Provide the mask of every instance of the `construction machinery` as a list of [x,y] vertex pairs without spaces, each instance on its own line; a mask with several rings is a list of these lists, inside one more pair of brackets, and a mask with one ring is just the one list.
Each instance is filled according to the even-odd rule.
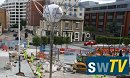
[[86,72],[87,66],[86,68],[86,63],[87,55],[78,54],[76,58],[76,60],[73,66],[73,70],[76,70],[76,72]]

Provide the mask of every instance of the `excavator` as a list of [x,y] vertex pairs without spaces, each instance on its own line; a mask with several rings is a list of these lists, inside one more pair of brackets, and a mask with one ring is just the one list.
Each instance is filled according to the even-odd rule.
[[86,68],[87,65],[86,64],[87,56],[93,56],[89,54],[90,55],[84,54],[77,54],[76,60],[73,66],[73,70],[76,70],[76,72],[84,72],[85,74],[87,67]]

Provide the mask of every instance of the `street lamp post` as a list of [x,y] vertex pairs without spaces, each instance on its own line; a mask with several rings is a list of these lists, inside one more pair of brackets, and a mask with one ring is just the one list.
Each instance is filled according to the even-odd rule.
[[18,64],[19,67],[19,71],[20,72],[16,73],[16,75],[25,76],[23,72],[21,72],[21,68],[20,55],[20,0],[19,1],[19,19],[18,32],[18,39],[19,37],[18,42],[18,56],[19,60],[18,58],[19,63],[18,61],[19,65]]

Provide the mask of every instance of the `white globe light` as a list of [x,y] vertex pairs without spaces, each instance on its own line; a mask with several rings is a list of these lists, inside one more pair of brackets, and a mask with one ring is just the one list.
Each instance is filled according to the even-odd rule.
[[61,8],[62,7],[57,6],[59,5],[53,4],[48,5],[44,6],[43,11],[43,17],[45,17],[47,21],[52,22],[56,22],[60,21],[61,18],[63,14],[63,12]]

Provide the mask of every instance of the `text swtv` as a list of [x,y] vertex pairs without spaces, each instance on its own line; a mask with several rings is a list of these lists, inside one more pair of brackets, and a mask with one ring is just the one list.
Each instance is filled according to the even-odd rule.
[[99,56],[95,57],[88,57],[86,62],[87,68],[87,69],[86,73],[89,74],[93,74],[108,75],[115,75],[128,74],[129,72],[129,58],[127,57],[108,57],[102,56]]

